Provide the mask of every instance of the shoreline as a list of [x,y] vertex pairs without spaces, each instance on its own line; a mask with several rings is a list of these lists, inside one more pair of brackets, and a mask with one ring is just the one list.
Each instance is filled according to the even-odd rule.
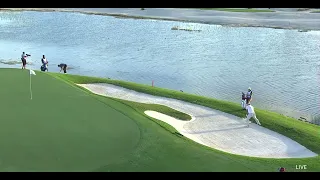
[[[127,12],[127,14],[112,14],[104,12],[94,12],[90,9],[85,11],[82,8],[82,11],[79,7],[77,11],[75,8],[71,9],[59,8],[0,8],[0,12],[3,11],[28,11],[49,12],[67,12],[80,13],[92,15],[100,15],[111,16],[119,18],[127,18],[148,19],[164,20],[175,21],[181,21],[181,20],[170,19],[166,18],[156,17],[144,17],[128,15],[131,13]],[[278,113],[286,115],[286,116],[294,118],[304,122],[306,121],[310,122],[314,124],[320,125],[316,123],[316,122],[310,114],[303,113],[291,114],[283,112],[278,112]],[[258,26],[238,26],[230,24],[228,25],[223,25],[221,26],[238,27],[260,27]],[[127,11],[140,11],[143,12],[149,10],[147,9],[143,11],[142,11],[138,8],[134,10],[127,9]],[[227,12],[221,11],[219,13],[235,14],[233,13],[235,12]],[[192,22],[194,21],[188,20],[182,20],[182,21],[187,22]],[[202,11],[214,11],[212,10],[199,10]],[[189,9],[183,9],[183,11],[189,11]],[[173,9],[179,11],[181,10],[179,9]],[[117,9],[116,9],[115,11],[121,11]],[[252,14],[258,14],[256,13],[249,13]],[[101,9],[103,8],[97,8],[99,9],[97,10]],[[302,12],[305,13],[306,15],[306,12]],[[270,12],[267,13],[270,14]]]
[[[320,126],[320,123],[318,123],[318,120],[314,118],[309,114],[305,112],[295,113],[288,113],[280,111],[273,110],[267,109],[262,109],[264,110],[277,113],[283,116],[290,118],[306,123],[315,125]],[[3,63],[0,60],[0,69],[7,68],[18,69],[22,68],[20,66],[20,62],[19,64],[9,64]],[[71,75],[82,76],[86,76],[82,74],[77,74],[69,73]],[[211,98],[213,97],[206,96],[204,97]],[[230,102],[234,103],[238,103],[239,102],[235,102],[231,101]],[[75,69],[71,67],[70,67],[70,69]],[[222,100],[224,101],[228,101],[229,100]],[[1,66],[2,63],[4,66]],[[107,78],[109,77],[104,77]],[[221,100],[220,98],[219,100]]]
[[97,15],[112,16],[118,18],[145,19],[172,21],[196,23],[218,25],[230,27],[245,27],[268,28],[278,29],[297,30],[301,32],[310,31],[320,31],[320,23],[315,23],[320,21],[320,13],[302,12],[299,11],[295,12],[285,12],[281,11],[269,12],[231,12],[210,10],[188,9],[160,8],[153,8],[142,10],[139,8],[0,8],[0,11],[27,11],[50,12],[67,12],[80,13],[92,15]]

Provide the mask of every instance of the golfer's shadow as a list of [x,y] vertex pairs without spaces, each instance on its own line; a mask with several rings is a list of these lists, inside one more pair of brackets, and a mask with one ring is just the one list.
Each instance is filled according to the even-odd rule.
[[217,114],[206,114],[204,115],[195,115],[196,119],[198,117],[202,118],[205,117],[211,117],[219,115]]
[[[201,117],[199,118],[206,117],[210,117],[219,116],[217,115],[221,116],[221,113],[212,113],[208,114],[196,115],[193,116],[197,117]],[[233,112],[241,112],[245,111],[241,109],[236,111],[230,111]],[[226,114],[230,115],[231,114],[225,113]]]
[[232,130],[241,129],[247,128],[247,125],[243,124],[235,124],[233,125],[237,125],[237,127],[227,128],[215,130],[197,131],[199,132],[187,132],[190,134],[200,134],[214,132],[228,131]]

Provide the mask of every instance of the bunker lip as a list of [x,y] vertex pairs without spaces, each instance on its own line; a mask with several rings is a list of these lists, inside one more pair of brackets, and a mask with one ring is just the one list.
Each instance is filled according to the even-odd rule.
[[145,114],[153,118],[163,121],[172,126],[182,135],[200,144],[229,153],[246,156],[265,158],[299,158],[314,157],[318,155],[303,146],[287,137],[263,127],[251,123],[249,129],[242,119],[233,115],[229,114],[206,107],[170,98],[155,96],[138,92],[132,90],[109,84],[101,83],[97,83],[93,84],[76,84],[79,86],[83,87],[96,94],[126,100],[143,103],[156,104],[160,104],[177,110],[192,116],[192,121],[180,121],[174,118],[158,112],[152,111],[145,111]]

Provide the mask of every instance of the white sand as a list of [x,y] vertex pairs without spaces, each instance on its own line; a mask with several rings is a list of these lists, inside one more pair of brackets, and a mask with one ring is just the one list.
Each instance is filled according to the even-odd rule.
[[108,84],[78,84],[94,93],[110,97],[143,103],[156,104],[161,104],[193,116],[191,121],[182,121],[158,112],[152,111],[146,111],[145,114],[156,119],[163,121],[169,124],[186,137],[196,142],[219,150],[234,154],[256,157],[271,158],[294,158],[313,157],[317,155],[298,143],[280,134],[255,124],[251,123],[249,129],[241,118],[226,113],[202,106],[178,100],[141,93],[120,87]]

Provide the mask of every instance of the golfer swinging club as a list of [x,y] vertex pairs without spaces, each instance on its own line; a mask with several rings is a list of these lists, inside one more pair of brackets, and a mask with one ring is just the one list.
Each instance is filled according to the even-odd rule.
[[247,124],[247,127],[249,127],[249,123],[251,123],[250,120],[251,118],[255,118],[254,119],[259,126],[261,126],[261,124],[257,118],[254,110],[254,108],[250,103],[246,106],[247,112],[248,113],[246,118],[243,120],[246,120]]

